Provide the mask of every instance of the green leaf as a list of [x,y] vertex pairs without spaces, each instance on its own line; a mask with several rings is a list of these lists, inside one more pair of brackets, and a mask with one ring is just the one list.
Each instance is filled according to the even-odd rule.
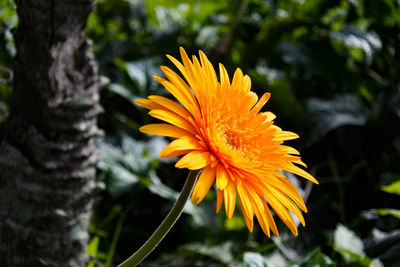
[[319,249],[315,249],[306,255],[298,266],[301,267],[305,267],[324,266],[336,266],[336,265],[329,257],[322,253]]
[[[97,254],[99,244],[100,240],[99,236],[94,236],[90,242],[89,243],[87,247],[86,253],[91,256],[96,256]],[[94,259],[91,259],[88,264],[87,267],[95,267],[96,261],[95,257]]]
[[[276,255],[270,255],[267,257],[271,260],[281,262],[282,260],[280,259],[287,259],[294,262],[297,262],[300,258],[298,254],[295,250],[290,247],[285,245],[286,240],[285,239],[281,234],[280,237],[274,236],[271,237],[271,239],[278,249],[275,254]],[[280,265],[282,264],[277,264]]]
[[188,1],[184,2],[176,0],[165,1],[163,0],[146,0],[146,13],[148,17],[148,21],[151,26],[159,31],[165,32],[172,29],[180,27],[185,27],[189,29],[191,28],[190,22],[194,21],[198,24],[203,24],[203,21],[209,19],[211,16],[216,14],[221,8],[227,4],[226,1],[215,1],[211,0],[193,1]]
[[211,48],[216,46],[219,40],[218,31],[219,28],[215,26],[205,26],[207,27],[202,27],[195,41],[198,46],[203,48]]
[[363,256],[365,255],[363,249],[364,249],[363,244],[360,238],[358,238],[354,232],[350,230],[346,227],[340,224],[339,224],[336,229],[334,233],[334,248],[342,254],[347,262],[350,262],[352,257],[350,256],[353,254]]
[[154,171],[150,171],[149,173],[149,177],[151,182],[148,188],[151,192],[163,198],[164,198],[175,201],[179,195],[179,193],[162,183],[161,179],[158,177]]
[[347,26],[337,31],[333,31],[329,34],[334,41],[340,42],[345,46],[351,51],[357,51],[352,49],[359,49],[363,52],[365,56],[365,60],[367,64],[371,64],[375,53],[382,48],[382,43],[378,35],[374,32],[369,32],[356,28],[352,26]]
[[387,185],[385,185],[381,186],[381,190],[386,192],[388,193],[400,195],[400,180],[399,180]]
[[247,267],[270,267],[274,266],[272,264],[268,262],[267,258],[262,255],[258,253],[250,252],[245,252],[243,256],[243,265]]
[[114,230],[113,236],[112,239],[107,255],[105,266],[108,267],[112,266],[113,258],[114,257],[118,242],[123,226],[126,217],[131,210],[133,206],[133,203],[130,203],[119,216],[117,224]]
[[374,209],[376,210],[371,210],[374,212],[382,216],[384,216],[389,215],[397,218],[400,219],[400,210],[392,209]]
[[218,245],[208,246],[201,243],[193,243],[182,246],[181,249],[187,251],[195,253],[201,255],[207,256],[219,262],[224,264],[228,264],[232,262],[233,260],[232,248],[233,244],[231,241],[228,241]]
[[134,185],[139,181],[138,176],[125,168],[119,165],[116,165],[111,168],[111,175],[113,178],[110,182],[107,188],[109,192],[113,197],[117,197],[129,191],[133,185]]
[[145,176],[152,167],[154,167],[153,161],[158,160],[158,153],[168,144],[163,137],[153,137],[148,142],[138,141],[128,136],[123,136],[121,142],[121,146],[117,146],[106,140],[100,140],[97,145],[100,154],[100,158],[97,165],[99,169],[104,171],[105,175],[110,179],[106,179],[107,187],[107,191],[115,198],[131,190],[132,186],[136,185],[139,180],[139,175]]
[[276,112],[283,116],[288,117],[292,117],[297,116],[301,109],[302,108],[299,102],[296,101],[296,98],[290,81],[283,71],[276,69],[271,68],[267,66],[265,62],[261,61],[256,67],[255,71],[251,72],[251,76],[257,83],[261,83],[262,87],[268,87],[268,90],[273,96],[270,101],[276,106]]
[[[319,42],[306,44],[303,43],[299,44],[295,44],[287,42],[281,42],[277,47],[278,51],[282,54],[282,60],[287,64],[296,66],[299,73],[303,72],[312,74],[323,78],[327,80],[336,80],[338,75],[340,75],[344,72],[340,69],[343,64],[341,57],[333,57],[330,55],[334,52],[331,47],[322,45]],[[330,64],[326,64],[327,61]]]
[[310,145],[318,140],[329,132],[339,127],[346,125],[354,125],[361,126],[366,124],[368,112],[359,96],[348,94],[343,94],[341,95],[337,95],[328,100],[324,100],[315,98],[310,98],[306,103],[306,111],[309,127],[312,130],[309,134],[308,144]]
[[283,253],[282,252],[282,247],[278,249],[280,250],[275,250],[267,256],[266,257],[268,263],[273,266],[289,266],[288,257]]
[[[148,187],[151,192],[161,197],[174,201],[178,198],[179,192],[176,191],[162,183],[161,179],[156,175],[155,171],[151,170],[149,173],[149,177],[151,182]],[[203,209],[199,206],[192,204],[190,198],[185,205],[183,212],[192,215],[195,225],[200,226],[204,226],[208,224],[207,220],[208,218]]]
[[89,243],[87,247],[86,253],[89,255],[95,256],[97,252],[100,239],[99,236],[94,236],[90,242]]
[[369,266],[370,267],[384,267],[384,264],[378,259],[373,259]]
[[139,90],[139,96],[147,96],[146,90],[154,90],[157,86],[157,82],[153,79],[153,75],[160,76],[161,72],[159,67],[161,63],[160,58],[156,57],[147,58],[135,61],[126,62],[126,71],[129,77],[136,83]]
[[[385,263],[393,263],[395,262],[400,263],[400,230],[396,230],[391,232],[383,232],[375,228],[372,232],[372,237],[365,241],[365,250],[368,255],[372,257],[378,258]],[[392,266],[398,266],[393,264]]]
[[350,263],[355,262],[359,263],[362,266],[369,266],[372,260],[367,257],[364,252],[364,246],[362,240],[352,231],[343,225],[339,224],[336,229],[334,233],[334,248],[338,253],[342,255],[346,263]]
[[106,87],[107,89],[108,90],[124,98],[133,103],[133,101],[135,98],[135,96],[131,90],[124,86],[120,84],[112,83]]

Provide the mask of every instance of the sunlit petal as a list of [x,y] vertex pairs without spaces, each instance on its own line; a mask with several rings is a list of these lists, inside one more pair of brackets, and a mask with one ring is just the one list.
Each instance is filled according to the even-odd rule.
[[192,203],[195,204],[199,204],[204,198],[207,194],[215,180],[215,168],[209,167],[205,167],[199,177],[192,194]]
[[189,132],[178,127],[172,125],[166,124],[150,124],[140,127],[139,130],[143,133],[156,135],[160,135],[170,137],[179,138],[185,136],[189,136],[190,134]]
[[210,153],[206,151],[207,152],[201,151],[192,151],[187,154],[178,161],[175,165],[178,168],[186,168],[190,170],[196,170],[201,169],[209,165],[211,161],[210,158]]

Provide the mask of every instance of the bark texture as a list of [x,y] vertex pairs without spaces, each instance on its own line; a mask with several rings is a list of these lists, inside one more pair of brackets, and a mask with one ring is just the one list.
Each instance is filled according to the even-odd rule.
[[14,83],[10,106],[10,114],[0,134],[0,266],[85,266],[88,260],[85,251],[88,238],[87,229],[91,212],[93,191],[95,187],[95,168],[96,158],[94,140],[98,133],[97,116],[101,110],[98,101],[99,80],[94,62],[90,44],[82,33],[88,16],[94,5],[95,0],[16,0],[19,24],[15,34],[15,42],[17,50],[14,66]]

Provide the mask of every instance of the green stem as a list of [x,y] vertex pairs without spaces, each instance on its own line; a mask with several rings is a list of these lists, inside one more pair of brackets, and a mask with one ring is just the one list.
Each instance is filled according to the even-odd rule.
[[189,171],[188,177],[176,202],[173,207],[164,220],[157,229],[141,248],[138,250],[126,260],[117,267],[130,267],[135,266],[141,262],[156,247],[169,231],[175,223],[181,214],[186,203],[193,189],[194,185],[201,170]]

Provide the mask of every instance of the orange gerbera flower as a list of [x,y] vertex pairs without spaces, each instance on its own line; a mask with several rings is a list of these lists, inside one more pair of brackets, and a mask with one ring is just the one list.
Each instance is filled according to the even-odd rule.
[[265,93],[259,100],[255,93],[250,91],[251,83],[249,76],[243,74],[240,68],[236,70],[231,83],[225,67],[219,63],[220,82],[218,80],[214,68],[203,52],[199,50],[200,60],[194,55],[191,62],[184,49],[180,49],[183,64],[171,56],[167,56],[179,70],[187,82],[168,67],[160,67],[167,78],[153,77],[161,84],[179,101],[181,105],[165,97],[153,95],[145,99],[136,100],[135,103],[150,110],[149,114],[170,124],[151,124],[141,127],[140,132],[177,138],[161,151],[160,156],[164,158],[184,155],[174,166],[194,170],[203,169],[192,193],[192,203],[197,204],[202,201],[216,179],[217,195],[217,211],[218,213],[224,200],[227,217],[231,218],[234,212],[238,195],[247,227],[251,233],[253,229],[253,218],[255,214],[265,234],[269,237],[271,231],[278,236],[278,231],[270,210],[269,205],[297,237],[297,229],[289,211],[293,212],[304,226],[305,222],[300,209],[307,213],[306,207],[297,190],[280,171],[284,170],[301,176],[313,182],[318,183],[311,175],[294,164],[306,166],[299,157],[299,152],[291,147],[283,145],[283,141],[298,138],[297,134],[283,130],[273,124],[275,116],[272,112],[259,112],[270,97],[270,93]]

